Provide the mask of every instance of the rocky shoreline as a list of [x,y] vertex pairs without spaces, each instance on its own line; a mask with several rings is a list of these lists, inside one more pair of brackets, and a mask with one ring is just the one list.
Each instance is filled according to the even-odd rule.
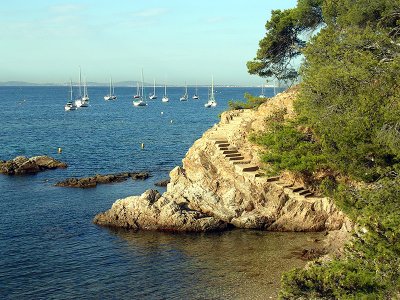
[[94,176],[82,178],[67,178],[66,180],[62,181],[56,183],[55,186],[60,187],[86,188],[93,188],[97,186],[97,184],[103,184],[116,183],[126,181],[129,177],[133,180],[144,180],[150,177],[149,173],[145,172],[125,172],[121,173],[102,175],[98,174]]
[[0,173],[7,175],[27,175],[36,174],[40,172],[53,169],[61,168],[63,169],[68,167],[67,164],[48,156],[36,156],[29,158],[22,156],[18,156],[13,159],[8,161],[0,161]]
[[332,199],[316,195],[306,187],[305,183],[289,174],[283,174],[277,177],[268,177],[263,174],[259,157],[260,149],[249,141],[249,135],[265,129],[265,118],[283,108],[286,112],[286,118],[290,118],[293,113],[293,100],[296,92],[290,91],[278,95],[262,105],[256,110],[239,110],[223,112],[220,122],[204,133],[202,137],[193,144],[183,160],[183,166],[174,168],[170,173],[170,182],[167,186],[167,191],[161,195],[157,191],[149,190],[139,196],[133,196],[118,200],[105,212],[98,214],[94,219],[94,223],[105,226],[118,227],[139,230],[195,231],[196,232],[221,230],[230,227],[258,229],[274,231],[332,231],[347,228],[348,219],[334,204]]

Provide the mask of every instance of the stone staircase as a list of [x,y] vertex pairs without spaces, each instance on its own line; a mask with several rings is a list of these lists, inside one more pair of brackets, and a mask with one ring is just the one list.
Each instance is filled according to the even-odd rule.
[[236,115],[232,115],[228,121],[216,128],[211,137],[212,141],[222,155],[230,164],[234,166],[234,170],[241,175],[248,176],[251,178],[261,178],[265,182],[276,184],[279,187],[287,194],[291,194],[291,196],[302,198],[302,199],[307,198],[315,197],[313,192],[303,186],[294,186],[294,183],[283,182],[280,176],[268,177],[264,177],[258,165],[254,163],[250,157],[244,153],[243,153],[229,141],[229,137],[234,140],[234,134],[238,132],[240,128],[248,125],[251,120],[242,117],[236,118],[242,113],[237,113]]
[[242,152],[237,147],[233,146],[229,139],[234,140],[234,134],[238,132],[246,126],[248,125],[251,119],[242,117],[247,112],[242,111],[230,116],[225,123],[221,124],[212,134],[212,141],[223,156],[230,164],[234,166],[234,170],[242,175],[253,177],[260,177],[263,175],[260,171],[259,166],[252,161],[251,157],[250,157]]

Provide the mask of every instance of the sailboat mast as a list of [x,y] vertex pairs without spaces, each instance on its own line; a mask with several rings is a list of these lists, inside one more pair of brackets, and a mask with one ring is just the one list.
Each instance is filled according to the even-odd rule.
[[82,85],[81,80],[82,82],[81,77],[81,67],[79,67],[79,96],[82,97],[82,93],[81,86]]
[[144,100],[144,82],[143,69],[141,71],[142,87],[142,97]]
[[213,77],[212,75],[212,80],[211,95],[211,99],[214,100],[214,84]]
[[155,78],[153,81],[153,95],[155,95]]
[[114,87],[113,82],[111,77],[111,83],[112,91],[112,95],[114,95]]
[[73,100],[73,96],[72,83],[72,79],[70,79],[70,100],[72,101]]

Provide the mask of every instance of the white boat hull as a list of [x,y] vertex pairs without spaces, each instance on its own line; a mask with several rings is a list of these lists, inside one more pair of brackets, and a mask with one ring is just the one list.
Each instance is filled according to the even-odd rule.
[[214,101],[209,101],[203,105],[207,108],[212,107],[216,107],[217,105],[218,104]]
[[77,99],[76,101],[75,99],[75,106],[77,107],[81,107],[82,105],[82,100],[81,99]]
[[169,98],[167,97],[163,97],[162,100],[162,102],[169,102]]
[[136,107],[143,106],[148,106],[146,105],[148,104],[143,101],[133,101],[133,105]]

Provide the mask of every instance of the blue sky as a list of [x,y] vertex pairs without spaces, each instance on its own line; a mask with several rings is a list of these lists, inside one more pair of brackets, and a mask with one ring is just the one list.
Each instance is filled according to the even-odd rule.
[[110,74],[115,81],[140,80],[140,71],[143,67],[146,81],[166,81],[170,84],[183,85],[185,80],[190,84],[209,84],[213,74],[216,84],[257,85],[263,83],[263,79],[247,73],[246,62],[254,57],[258,48],[258,43],[265,33],[264,26],[269,17],[272,9],[283,9],[295,7],[297,0],[253,0],[239,1],[217,0],[190,1],[176,0],[84,0],[78,1],[38,0],[34,1],[14,0],[3,2],[1,6],[2,22],[0,29],[0,81],[19,80],[40,83],[50,82],[63,83],[77,76],[79,65],[88,81],[107,82]]

